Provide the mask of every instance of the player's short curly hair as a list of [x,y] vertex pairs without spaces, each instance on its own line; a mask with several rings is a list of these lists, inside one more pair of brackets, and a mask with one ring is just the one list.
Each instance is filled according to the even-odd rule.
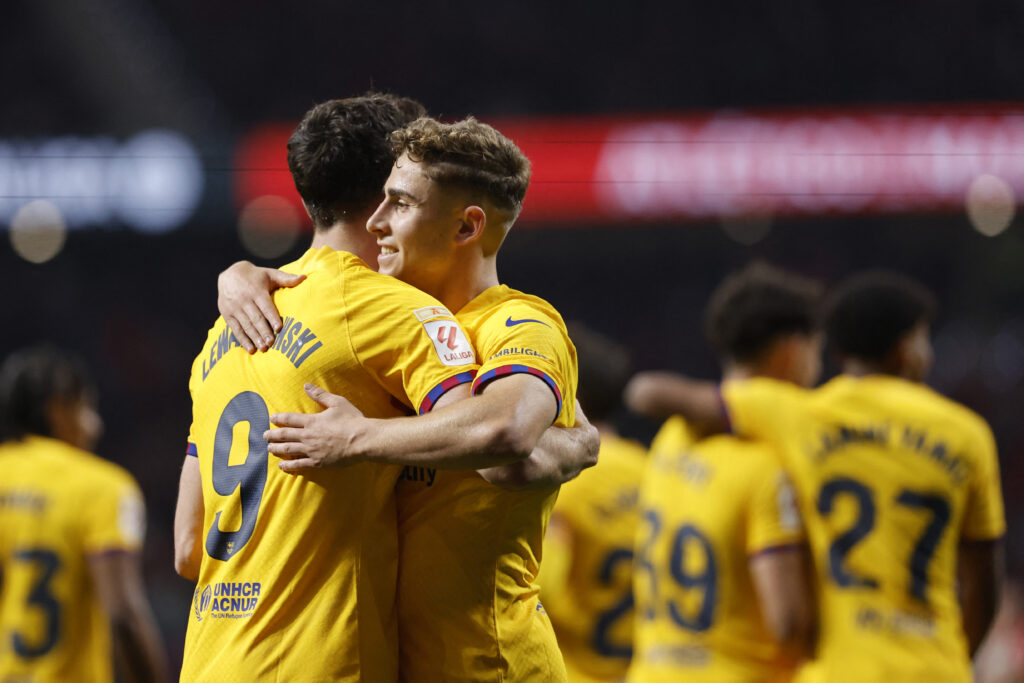
[[390,134],[392,149],[396,158],[404,154],[414,161],[424,163],[426,176],[439,184],[457,187],[481,195],[497,207],[511,212],[514,219],[520,212],[530,179],[530,162],[514,143],[492,127],[470,117],[452,124],[445,124],[425,116]]
[[780,337],[796,333],[811,334],[817,331],[820,325],[820,304],[822,289],[818,283],[759,261],[727,277],[713,292],[705,313],[705,333],[708,340],[720,357],[737,362],[754,362]]
[[937,303],[934,295],[922,284],[900,273],[877,270],[854,275],[839,285],[829,300],[826,317],[826,329],[830,342],[839,355],[874,362],[883,362],[904,335],[920,324],[930,322],[937,310]]
[[309,210],[315,226],[319,229],[331,226],[347,213],[363,211],[378,203],[394,160],[387,138],[389,133],[423,116],[426,110],[418,101],[388,94],[371,93],[358,97],[330,100],[317,105],[308,111],[287,142],[287,160],[296,188]]
[[0,366],[0,441],[20,439],[29,434],[44,436],[53,436],[47,410],[51,400],[78,401],[95,393],[95,386],[84,364],[76,357],[49,345],[41,345],[20,350],[9,355]]

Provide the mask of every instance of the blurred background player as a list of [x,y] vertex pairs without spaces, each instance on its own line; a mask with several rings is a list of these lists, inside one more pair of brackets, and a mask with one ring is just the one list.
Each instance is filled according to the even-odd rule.
[[[177,570],[197,582],[186,638],[182,678],[189,681],[272,680],[394,681],[399,673],[395,602],[398,550],[394,488],[402,469],[365,465],[298,478],[280,472],[264,438],[271,412],[315,408],[302,389],[310,381],[344,394],[369,415],[387,417],[428,410],[450,389],[472,380],[476,366],[473,351],[455,320],[433,297],[366,266],[378,249],[364,229],[392,163],[386,135],[423,112],[417,102],[392,96],[371,94],[363,97],[328,101],[309,110],[288,142],[288,166],[317,228],[310,250],[284,269],[307,276],[300,286],[274,293],[286,322],[269,351],[251,356],[239,348],[224,319],[217,319],[193,365],[189,386],[193,401],[193,420],[181,480],[175,526]],[[438,328],[447,331],[446,358],[430,334]]]
[[801,681],[884,681],[895,680],[970,681],[970,660],[992,622],[1002,580],[1001,541],[1005,526],[994,439],[984,419],[922,384],[933,360],[929,332],[935,305],[933,295],[918,283],[895,273],[872,272],[855,276],[843,284],[832,299],[826,327],[843,373],[811,392],[765,378],[729,382],[721,387],[727,413],[723,416],[716,386],[677,378],[649,376],[632,389],[637,405],[680,411],[716,427],[767,440],[780,450],[797,489],[816,566],[821,628],[816,658],[801,674]]
[[641,444],[618,435],[613,419],[621,408],[621,395],[630,374],[630,359],[626,349],[580,323],[568,323],[569,332],[577,349],[579,365],[579,402],[602,437],[598,465],[562,487],[545,537],[541,599],[554,627],[572,683],[623,680],[631,658],[634,626],[632,586],[633,546],[639,520],[637,504],[647,451]]
[[140,557],[144,533],[144,504],[134,479],[123,468],[89,453],[98,440],[103,426],[96,409],[96,390],[83,367],[76,360],[49,346],[26,349],[10,355],[0,368],[0,553],[0,681],[104,682],[114,680],[114,660],[122,680],[144,682],[168,680],[162,643],[143,588]]
[[[776,452],[767,443],[723,435],[703,437],[677,416],[666,422],[653,443],[640,503],[643,519],[637,545],[635,588],[637,619],[635,658],[629,672],[629,681],[785,681],[791,678],[801,658],[811,655],[814,611],[804,532],[794,493]],[[819,289],[815,284],[765,265],[754,265],[727,278],[712,295],[706,314],[706,335],[721,359],[724,380],[763,377],[810,387],[820,374]]]

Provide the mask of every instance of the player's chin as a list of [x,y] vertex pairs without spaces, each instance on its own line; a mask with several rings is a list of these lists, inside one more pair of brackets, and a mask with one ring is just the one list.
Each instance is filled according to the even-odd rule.
[[399,254],[396,251],[395,253],[383,254],[378,255],[377,259],[378,265],[378,272],[395,277],[398,277],[401,270]]

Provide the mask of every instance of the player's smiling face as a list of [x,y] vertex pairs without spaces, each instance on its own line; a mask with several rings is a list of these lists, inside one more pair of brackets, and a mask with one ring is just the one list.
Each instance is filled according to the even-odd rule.
[[462,205],[456,198],[444,194],[438,184],[425,175],[422,164],[404,155],[397,160],[385,185],[385,198],[367,222],[367,229],[376,236],[381,252],[378,258],[379,272],[398,278],[430,294],[437,296],[454,263],[456,252],[454,237],[459,230]]

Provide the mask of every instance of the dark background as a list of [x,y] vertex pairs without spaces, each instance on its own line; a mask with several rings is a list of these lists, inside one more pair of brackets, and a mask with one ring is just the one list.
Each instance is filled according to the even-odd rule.
[[[702,111],[741,107],[994,102],[1024,101],[1024,5],[1013,1],[817,3],[678,2],[558,3],[548,1],[363,3],[177,0],[7,0],[0,23],[0,73],[6,90],[0,110],[0,139],[15,140],[67,135],[128,137],[153,126],[181,131],[199,147],[207,176],[201,208],[187,226],[162,236],[145,236],[118,224],[71,232],[60,255],[43,265],[28,264],[0,239],[0,280],[7,295],[8,332],[0,337],[0,354],[45,339],[81,353],[96,371],[107,430],[98,451],[132,470],[146,493],[151,524],[146,550],[147,582],[173,660],[179,662],[192,587],[173,573],[171,521],[190,410],[187,387],[190,364],[215,316],[217,271],[247,254],[239,242],[230,190],[232,144],[254,124],[271,120],[296,121],[315,101],[360,93],[371,87],[420,98],[432,113],[445,117]],[[768,236],[752,247],[734,243],[715,222],[576,227],[527,225],[513,231],[503,251],[500,275],[507,284],[547,298],[569,319],[579,319],[630,347],[639,368],[670,367],[703,377],[715,377],[717,364],[698,333],[703,303],[721,276],[759,257],[832,283],[859,268],[888,267],[906,271],[936,290],[943,307],[934,327],[938,361],[930,383],[987,417],[996,431],[1009,510],[1009,567],[1016,578],[1024,573],[1022,483],[1024,372],[1024,238],[1019,219],[995,239],[975,233],[962,212],[937,214],[777,220]],[[648,438],[654,426],[633,420],[630,432]],[[284,263],[302,252],[304,236],[296,247],[275,263]]]

